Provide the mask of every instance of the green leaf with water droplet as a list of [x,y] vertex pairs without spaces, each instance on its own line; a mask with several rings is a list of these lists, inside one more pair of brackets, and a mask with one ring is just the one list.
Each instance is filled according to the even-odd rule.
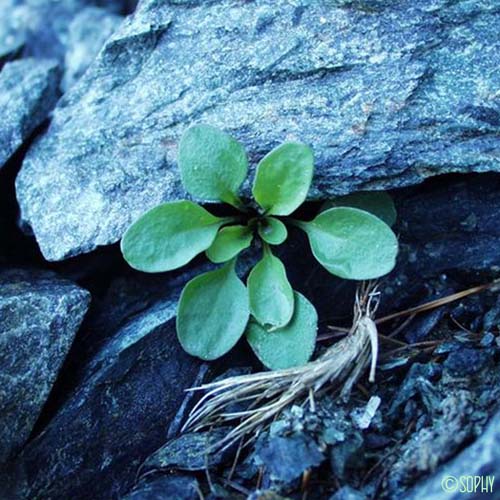
[[253,237],[251,230],[247,226],[238,225],[221,228],[211,246],[207,249],[206,254],[209,259],[215,263],[220,263],[228,261],[239,254],[243,250],[249,247],[252,241]]
[[261,238],[267,243],[274,245],[278,245],[284,242],[288,235],[287,229],[285,225],[279,220],[273,217],[265,217],[258,225],[258,233]]
[[348,207],[357,208],[371,213],[379,218],[392,227],[397,220],[397,212],[393,201],[390,195],[382,191],[367,191],[365,192],[359,192],[335,198],[324,203],[321,208],[321,211],[336,207]]
[[211,245],[219,229],[228,220],[213,216],[205,209],[190,201],[177,201],[156,206],[143,215],[129,227],[121,241],[121,250],[125,259],[130,266],[138,270],[151,273],[169,271],[183,266]]
[[247,283],[250,301],[250,311],[255,318],[260,324],[274,328],[279,328],[285,326],[292,318],[294,307],[294,300],[292,287],[288,281],[285,268],[282,262],[277,257],[273,256],[269,247],[265,244],[263,257],[250,272]]
[[202,274],[189,281],[182,292],[178,307],[178,312],[176,322],[177,334],[182,347],[190,354],[205,360],[212,360],[220,357],[228,352],[238,341],[244,332],[249,318],[249,305],[248,292],[245,286],[235,273],[235,261],[231,260],[219,269]]
[[314,306],[303,296],[296,291],[294,295],[295,305],[293,317],[285,327],[270,332],[257,323],[252,321],[247,325],[246,336],[249,343],[259,360],[269,369],[284,369],[303,365],[308,362],[314,351],[316,340],[318,318]]
[[296,143],[285,143],[268,153],[258,164],[253,189],[253,195],[258,204],[270,215],[288,215],[298,208],[305,200],[313,177],[314,162],[312,150],[307,145]]
[[341,207],[329,209],[321,213],[311,222],[297,222],[297,225],[307,233],[314,256],[328,271],[337,276],[347,279],[363,280],[376,278],[388,273],[393,269],[398,250],[398,245],[396,237],[388,225],[372,214],[355,208]]
[[186,190],[193,196],[205,201],[222,201],[237,207],[242,206],[237,194],[248,173],[248,160],[243,147],[227,134],[213,127],[200,124],[191,127],[185,132],[180,141],[178,158],[182,182]]

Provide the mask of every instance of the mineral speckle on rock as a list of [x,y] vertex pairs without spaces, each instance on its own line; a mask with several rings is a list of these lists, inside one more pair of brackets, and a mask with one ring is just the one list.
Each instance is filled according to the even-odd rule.
[[[25,57],[46,58],[54,58],[62,63],[67,47],[67,42],[70,35],[70,24],[78,13],[90,5],[105,7],[110,12],[117,13],[130,10],[133,2],[126,0],[63,0],[59,1],[47,0],[30,0],[26,1],[12,0],[0,0],[0,7],[2,15],[0,19],[0,63],[3,55],[21,55]],[[88,42],[93,45],[94,40]]]
[[318,199],[361,189],[379,189],[416,183],[427,177],[450,172],[500,171],[500,164],[495,149],[500,113],[494,96],[498,85],[499,49],[497,35],[500,22],[494,4],[415,2],[379,3],[374,10],[352,3],[260,0],[236,4],[230,1],[169,3],[168,8],[151,0],[145,0],[113,35],[77,86],[66,94],[57,109],[50,129],[28,153],[16,186],[24,222],[30,225],[47,260],[58,260],[118,241],[131,221],[158,202],[184,197],[176,162],[176,145],[186,126],[200,121],[223,128],[243,142],[254,161],[284,140],[308,142],[315,150],[317,169],[311,196]]
[[0,73],[0,112],[2,118],[0,124],[0,169],[11,156],[40,124],[46,119],[53,108],[59,96],[58,89],[60,74],[56,60],[40,60],[27,58],[23,60],[6,63]]
[[[61,402],[58,410],[41,433],[27,445],[13,465],[13,469],[9,476],[13,484],[14,496],[86,499],[90,490],[95,498],[109,498],[114,495],[123,495],[133,487],[139,467],[152,453],[165,444],[168,428],[184,398],[186,389],[192,385],[198,376],[200,361],[185,353],[176,338],[174,313],[178,284],[174,279],[170,290],[165,276],[147,276],[141,281],[138,277],[112,284],[106,297],[96,303],[82,331],[78,349],[76,386]],[[94,349],[88,349],[88,344],[95,344]]]
[[89,306],[90,296],[88,292],[50,273],[33,271],[10,270],[0,272],[0,413],[1,417],[0,436],[0,463],[18,451],[28,438],[46,400],[73,341],[74,337]]
[[73,85],[83,75],[87,68],[93,61],[104,43],[111,35],[118,26],[122,20],[121,16],[109,12],[103,8],[93,7],[87,7],[78,13],[71,22],[68,28],[67,50],[65,54],[64,67],[65,65],[65,73],[61,84],[64,91]]

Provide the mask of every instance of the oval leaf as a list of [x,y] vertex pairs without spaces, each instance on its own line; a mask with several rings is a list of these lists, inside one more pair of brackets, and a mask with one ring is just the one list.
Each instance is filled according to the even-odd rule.
[[248,291],[234,271],[234,261],[230,261],[219,269],[202,274],[188,282],[181,294],[176,322],[177,334],[182,347],[190,354],[205,360],[213,360],[227,353],[237,342],[243,333],[247,324],[249,316],[249,308]]
[[258,224],[258,233],[261,238],[267,243],[274,245],[278,245],[282,243],[287,239],[288,233],[285,225],[279,220],[273,217],[266,217]]
[[263,257],[250,272],[247,283],[250,301],[250,309],[251,313],[260,324],[274,328],[279,328],[288,324],[292,317],[294,308],[294,300],[293,291],[287,278],[285,268],[283,264],[277,257],[273,256],[269,248],[265,245]]
[[168,271],[181,267],[191,261],[195,256],[208,248],[216,237],[219,227],[228,221],[214,216],[203,208],[190,201],[179,201],[160,205],[148,211],[129,227],[121,241],[121,250],[125,259],[130,266],[138,270],[151,273]]
[[302,365],[308,362],[314,351],[316,339],[318,317],[315,308],[304,296],[295,292],[295,305],[294,314],[289,324],[283,328],[270,332],[258,324],[253,322],[249,323],[246,332],[246,338],[259,360],[269,369],[284,369]]
[[398,245],[396,237],[388,225],[370,213],[355,208],[341,207],[330,209],[319,214],[312,222],[298,224],[307,233],[314,256],[330,273],[345,279],[363,280],[376,278],[388,273],[393,269],[398,249]]
[[313,152],[307,145],[295,143],[285,143],[267,154],[258,164],[253,189],[254,198],[263,209],[270,215],[289,215],[303,203],[307,195],[313,176]]
[[215,263],[221,263],[230,260],[243,250],[249,247],[252,241],[253,236],[250,230],[247,226],[237,225],[221,228],[211,246],[207,249],[206,254],[209,259]]
[[321,208],[322,211],[335,207],[348,207],[357,208],[373,214],[390,226],[393,226],[397,218],[397,212],[393,201],[390,195],[382,191],[369,191],[353,193],[345,196],[338,197],[332,200],[325,202]]
[[180,142],[178,160],[181,172],[182,182],[186,190],[193,196],[208,201],[223,201],[236,206],[240,205],[237,193],[239,188],[247,176],[248,162],[246,154],[242,146],[227,134],[213,127],[206,125],[196,125],[189,128],[182,137]]

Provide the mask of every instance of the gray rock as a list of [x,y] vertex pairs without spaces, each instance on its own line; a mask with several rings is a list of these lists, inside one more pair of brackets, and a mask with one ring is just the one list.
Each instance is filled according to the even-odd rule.
[[[88,5],[101,5],[111,12],[120,12],[128,8],[128,0],[65,0],[61,1],[47,0],[0,0],[0,11],[2,15],[0,19],[0,60],[5,56],[22,51],[23,56],[39,58],[54,58],[63,62],[67,46],[71,22],[78,13]],[[93,44],[95,40],[88,40],[89,45]]]
[[0,0],[0,11],[5,14],[0,21],[0,65],[7,60],[15,55],[19,54],[25,43],[25,32],[19,18],[11,15],[15,7],[14,0]]
[[111,13],[104,9],[96,7],[88,7],[79,12],[70,23],[67,42],[67,50],[65,56],[65,73],[61,85],[64,92],[70,87],[83,75],[87,68],[93,61],[106,40],[111,36],[122,20],[122,17]]
[[26,59],[7,63],[0,72],[0,111],[2,118],[0,125],[0,169],[14,152],[47,117],[58,99],[59,71],[55,60],[42,60]]
[[331,496],[329,500],[366,500],[367,496],[363,493],[349,486],[344,486],[338,490],[335,494]]
[[145,0],[110,39],[81,81],[62,99],[48,133],[29,151],[16,186],[24,222],[31,226],[46,259],[58,260],[118,241],[130,222],[150,207],[162,201],[184,197],[176,164],[176,144],[185,128],[195,122],[206,122],[229,131],[246,145],[253,163],[283,140],[299,140],[311,144],[315,150],[317,170],[311,197],[315,199],[357,190],[396,187],[416,183],[429,176],[451,172],[500,171],[500,163],[495,152],[500,113],[494,97],[498,84],[499,47],[497,35],[500,23],[499,7],[489,2],[442,2],[437,0],[380,2],[368,9],[362,2],[259,0],[234,4],[231,0],[169,2],[168,7],[153,0]]
[[221,440],[232,428],[226,427],[220,427],[207,432],[186,433],[168,442],[153,454],[145,461],[141,470],[145,473],[152,470],[167,469],[176,469],[190,471],[200,471],[205,469],[208,464],[209,468],[220,464],[234,456],[235,451],[234,447],[214,453],[207,453],[207,449]]
[[198,481],[194,478],[183,476],[161,476],[161,477],[146,481],[140,484],[129,494],[122,498],[122,500],[200,500]]
[[175,307],[180,283],[193,275],[189,274],[148,276],[135,273],[112,284],[107,297],[95,306],[82,332],[80,342],[75,346],[79,359],[93,356],[90,361],[80,364],[74,390],[66,397],[44,430],[27,445],[18,459],[7,472],[4,481],[11,489],[9,493],[15,497],[87,499],[90,490],[94,498],[116,498],[128,492],[134,483],[143,461],[165,443],[169,426],[184,398],[186,388],[191,387],[197,377],[201,363],[184,352],[176,338],[175,325]]
[[500,208],[498,202],[500,191],[500,177],[496,174],[483,175],[466,177],[463,181],[457,180],[425,187],[405,197],[398,204],[398,217],[401,222],[396,230],[400,234],[401,250],[399,257],[400,265],[398,279],[405,273],[421,277],[428,277],[454,269],[466,271],[492,271],[500,265],[500,255],[498,251],[500,240],[500,229],[497,223]]
[[444,368],[452,374],[456,376],[470,376],[476,374],[486,367],[492,359],[493,352],[483,349],[478,349],[466,347],[462,347],[462,348],[449,354],[449,355],[444,364]]
[[256,490],[249,495],[246,500],[292,500],[288,497],[284,497],[272,490]]
[[[486,498],[496,498],[498,490],[497,480],[500,475],[500,415],[498,412],[492,419],[482,435],[471,445],[446,464],[439,468],[437,472],[428,479],[423,481],[410,491],[405,493],[404,498],[408,500],[419,500],[424,498],[428,500],[440,500],[445,497],[450,500]],[[485,489],[481,490],[480,486],[469,491],[466,486],[471,485],[469,477],[479,476]],[[493,489],[487,489],[493,477]]]
[[299,477],[306,469],[317,466],[322,463],[325,457],[316,444],[311,438],[306,435],[294,435],[296,436],[284,437],[278,436],[272,437],[258,447],[255,454],[255,458],[264,466],[274,479],[288,483]]
[[77,286],[50,273],[18,270],[0,272],[0,412],[1,416],[0,435],[0,463],[19,450],[29,436],[54,383],[63,362],[72,344],[73,339],[88,308],[90,300],[90,294]]
[[355,430],[350,436],[343,441],[334,445],[330,450],[330,464],[333,474],[341,480],[346,481],[350,470],[362,468],[365,462],[364,446],[362,434]]

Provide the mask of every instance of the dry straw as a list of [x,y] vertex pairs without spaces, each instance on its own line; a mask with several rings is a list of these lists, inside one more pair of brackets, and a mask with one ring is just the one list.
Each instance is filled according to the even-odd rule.
[[[318,359],[303,366],[280,370],[231,377],[190,389],[192,391],[207,391],[193,409],[183,429],[197,431],[204,428],[236,420],[240,422],[220,441],[211,447],[208,452],[226,449],[235,443],[251,436],[249,442],[288,406],[294,403],[309,401],[314,407],[314,397],[332,389],[341,389],[341,397],[347,398],[354,384],[371,362],[369,380],[374,382],[378,348],[377,330],[373,318],[378,305],[379,295],[374,284],[366,281],[359,286],[356,295],[353,324],[346,337],[328,348]],[[240,411],[230,411],[237,402],[247,404],[247,409]]]

